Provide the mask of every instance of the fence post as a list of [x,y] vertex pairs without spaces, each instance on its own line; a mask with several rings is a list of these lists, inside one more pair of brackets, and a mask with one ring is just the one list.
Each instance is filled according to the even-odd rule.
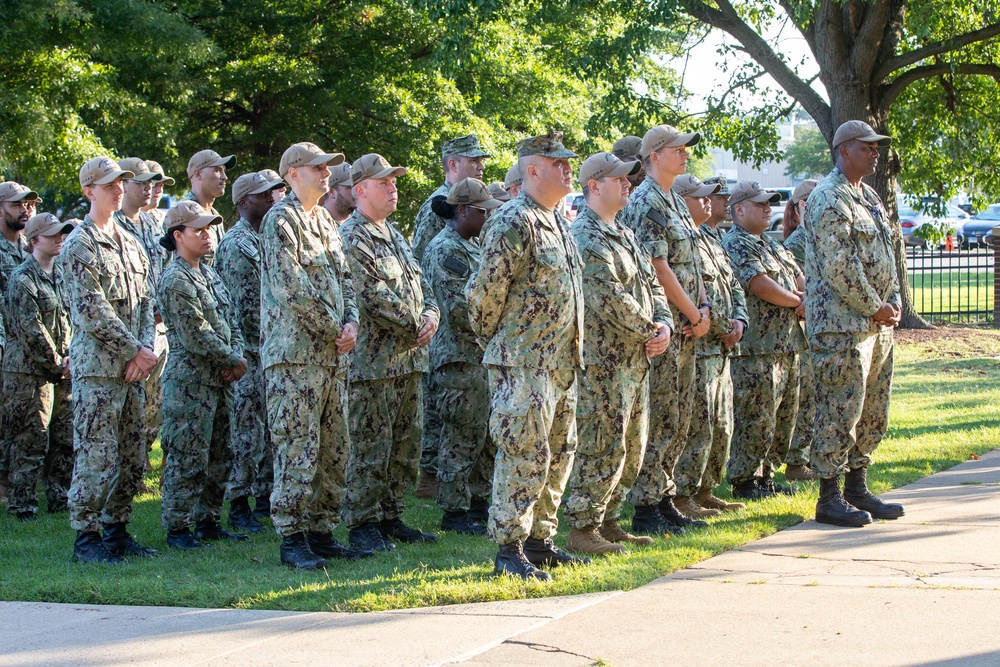
[[992,249],[994,257],[994,282],[993,280],[994,293],[993,328],[1000,328],[1000,253],[997,252],[997,240],[1000,235],[1000,226],[994,226],[992,232],[994,241],[992,245]]

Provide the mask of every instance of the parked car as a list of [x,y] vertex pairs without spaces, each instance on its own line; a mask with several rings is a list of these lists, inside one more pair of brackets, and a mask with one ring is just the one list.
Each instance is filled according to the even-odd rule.
[[987,246],[988,244],[985,238],[994,226],[1000,225],[1000,204],[992,204],[986,208],[963,222],[963,233],[965,243],[970,247],[982,244]]
[[571,192],[571,193],[565,197],[562,204],[563,208],[563,213],[570,222],[574,221],[576,216],[584,204],[584,197],[581,191]]
[[917,211],[909,204],[901,201],[898,208],[898,212],[905,245],[925,247],[925,242],[913,236],[913,232],[922,225],[927,222],[944,223],[956,230],[953,240],[956,245],[963,244],[963,226],[969,219],[969,215],[959,208],[955,206],[948,205],[944,216],[937,217],[924,212]]

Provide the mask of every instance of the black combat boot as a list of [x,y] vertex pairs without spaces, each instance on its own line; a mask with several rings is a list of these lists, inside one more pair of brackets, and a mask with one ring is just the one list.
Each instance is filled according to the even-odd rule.
[[106,550],[119,557],[151,557],[158,556],[160,552],[142,545],[135,541],[133,537],[127,532],[127,524],[123,523],[105,525],[103,543]]
[[325,558],[334,558],[344,560],[358,560],[375,556],[374,550],[352,548],[343,545],[333,538],[332,533],[319,533],[310,531],[307,535],[308,544],[315,555]]
[[860,527],[872,523],[872,517],[868,512],[855,508],[845,500],[840,491],[839,476],[831,478],[821,478],[820,483],[820,493],[816,508],[816,522],[845,527]]
[[263,528],[263,524],[256,519],[249,505],[249,499],[246,495],[232,500],[230,504],[230,509],[228,517],[228,522],[231,527],[238,531],[244,531],[255,534],[260,532]]
[[210,519],[197,522],[194,531],[194,537],[202,541],[249,541],[249,536],[245,534],[228,532],[216,521]]
[[708,523],[704,521],[689,518],[681,513],[676,507],[673,502],[673,498],[669,496],[665,496],[659,503],[657,507],[661,516],[667,524],[681,529],[699,527],[707,527]]
[[103,544],[100,533],[93,531],[83,532],[79,530],[74,544],[73,555],[75,560],[87,563],[99,563],[112,565],[127,564],[127,560],[108,551]]
[[905,515],[904,505],[892,503],[886,503],[870,492],[867,486],[866,475],[867,468],[862,467],[850,471],[846,474],[843,495],[844,499],[853,506],[861,510],[867,511],[874,519],[896,519]]
[[283,538],[280,548],[280,557],[281,563],[295,569],[312,570],[322,569],[326,567],[325,559],[316,555],[311,549],[304,533],[297,533]]
[[762,500],[773,497],[777,494],[758,483],[759,479],[755,478],[748,481],[732,484],[732,497],[747,500]]
[[556,546],[551,538],[540,539],[536,538],[528,538],[524,541],[523,550],[524,555],[531,564],[537,567],[546,566],[553,567],[571,564],[591,564],[592,560],[588,558],[578,558],[562,550]]
[[187,528],[169,530],[166,539],[168,546],[183,550],[192,550],[211,546],[210,544],[202,542],[195,538]]
[[442,530],[450,531],[470,535],[485,535],[488,529],[481,523],[475,522],[472,518],[470,512],[445,512],[441,522],[441,526]]
[[472,497],[468,514],[471,520],[477,523],[486,524],[489,518],[490,501],[484,498]]
[[510,544],[500,546],[495,561],[494,575],[512,575],[528,580],[534,580],[551,583],[552,579],[549,574],[540,570],[527,560],[520,541],[516,541]]
[[660,513],[657,505],[649,505],[645,506],[636,506],[634,516],[632,522],[632,531],[637,534],[650,535],[680,534],[682,529],[667,523]]
[[253,513],[254,517],[259,520],[262,519],[270,518],[271,507],[269,494],[255,497],[255,507]]
[[349,542],[351,546],[360,549],[378,552],[390,551],[395,550],[396,546],[394,543],[386,539],[379,530],[376,523],[370,522],[359,525],[349,530]]
[[758,485],[774,494],[794,495],[796,491],[793,487],[785,486],[779,484],[772,479],[773,471],[770,467],[764,466],[762,477],[757,480]]
[[403,522],[399,517],[391,519],[386,519],[379,522],[375,525],[385,539],[393,538],[401,542],[408,543],[437,543],[437,536],[431,533],[423,532],[418,529],[407,526]]

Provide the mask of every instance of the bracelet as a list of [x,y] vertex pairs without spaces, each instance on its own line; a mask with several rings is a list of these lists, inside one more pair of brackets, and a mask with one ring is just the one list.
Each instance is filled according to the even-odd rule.
[[692,327],[696,328],[701,325],[704,320],[704,315],[700,315],[698,322],[694,323]]

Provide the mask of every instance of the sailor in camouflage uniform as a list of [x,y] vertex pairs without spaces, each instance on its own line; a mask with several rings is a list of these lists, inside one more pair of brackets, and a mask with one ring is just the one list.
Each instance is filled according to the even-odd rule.
[[76,226],[71,223],[63,223],[52,213],[34,215],[26,225],[25,236],[33,253],[11,274],[7,292],[9,338],[3,362],[4,399],[8,406],[3,430],[12,441],[9,510],[21,520],[34,519],[38,509],[36,487],[40,476],[44,485],[48,512],[65,511],[73,464],[72,429],[72,405],[68,350],[72,332],[67,305],[63,293],[61,268],[56,261],[66,235]]
[[615,216],[628,202],[630,186],[628,177],[640,171],[639,161],[623,162],[610,153],[598,153],[585,160],[578,175],[586,203],[571,226],[583,264],[583,288],[585,308],[584,355],[586,370],[580,377],[578,412],[579,441],[563,511],[571,527],[566,546],[570,549],[595,556],[626,552],[622,542],[652,544],[652,538],[632,536],[618,526],[622,500],[637,476],[648,437],[649,411],[648,376],[651,358],[661,355],[668,347],[673,323],[665,294],[657,280],[649,257],[630,230],[616,223]]
[[261,511],[267,504],[269,516],[269,496],[273,488],[273,446],[265,424],[266,410],[264,375],[260,360],[260,229],[264,216],[273,205],[272,191],[285,183],[280,178],[271,181],[258,171],[240,176],[233,185],[232,198],[241,218],[226,234],[216,252],[215,269],[226,285],[245,344],[243,354],[247,362],[247,373],[232,385],[234,393],[230,444],[233,456],[233,463],[225,493],[226,500],[230,502],[229,523],[234,529],[257,533],[264,528],[249,506],[249,496],[256,495],[256,510]]
[[653,265],[671,307],[672,318],[678,330],[665,354],[653,361],[650,378],[650,435],[640,473],[629,494],[629,500],[636,508],[633,531],[651,534],[676,533],[687,527],[707,524],[693,521],[679,512],[672,502],[677,490],[673,479],[675,465],[687,446],[695,391],[695,340],[708,332],[711,320],[711,308],[702,278],[697,229],[682,198],[671,191],[673,181],[685,171],[689,154],[687,148],[701,140],[698,133],[683,134],[671,126],[662,125],[650,129],[643,137],[640,150],[646,165],[647,177],[631,196],[621,218],[652,257]]
[[[6,295],[9,277],[13,271],[29,254],[27,244],[22,235],[28,221],[35,213],[36,207],[41,201],[37,193],[22,185],[13,181],[0,183],[0,262],[0,295]],[[0,435],[0,503],[5,500],[8,484],[8,473],[10,450],[10,440],[6,433]],[[2,389],[0,389],[0,421],[5,410]],[[2,388],[2,377],[0,377],[0,388]]]
[[[204,209],[214,215],[221,215],[214,207],[215,200],[225,195],[226,184],[228,180],[226,170],[231,169],[237,164],[235,155],[223,157],[211,150],[203,150],[194,154],[189,160],[186,171],[191,183],[191,190],[184,199],[198,202]],[[216,225],[209,228],[212,239],[212,250],[206,257],[202,258],[202,262],[211,266],[214,260],[214,254],[224,235],[223,225]]]
[[404,237],[388,219],[397,207],[396,179],[407,172],[403,167],[393,167],[379,154],[368,154],[355,161],[351,168],[357,209],[340,228],[353,274],[361,312],[361,327],[350,369],[350,420],[352,441],[345,516],[351,543],[364,549],[393,550],[393,540],[416,543],[437,541],[434,535],[403,524],[404,496],[416,483],[423,425],[421,374],[428,370],[428,346],[437,328],[440,314],[430,286],[413,256]]
[[[903,505],[884,503],[867,488],[867,470],[872,454],[887,431],[893,367],[893,328],[901,318],[899,284],[894,257],[896,243],[881,199],[862,179],[876,171],[880,147],[888,146],[891,140],[860,121],[849,121],[838,127],[833,140],[836,168],[815,189],[808,199],[804,221],[806,238],[807,326],[818,397],[810,465],[822,481],[816,511],[816,521],[843,526],[860,526],[877,519],[896,519],[905,513]],[[838,479],[845,473],[846,477],[842,496]]]
[[777,484],[771,477],[775,463],[780,465],[788,451],[798,403],[798,354],[805,349],[805,341],[799,323],[804,311],[803,291],[804,279],[791,254],[778,243],[762,235],[770,223],[770,204],[780,200],[780,194],[764,191],[756,182],[742,181],[733,188],[729,203],[734,225],[722,242],[746,296],[749,325],[740,342],[739,352],[732,365],[735,423],[727,475],[735,497],[760,500],[778,493],[792,493],[791,489]]
[[567,221],[555,208],[573,187],[569,159],[577,156],[562,145],[562,132],[522,139],[518,144],[518,165],[524,180],[519,195],[493,213],[483,245],[483,260],[466,287],[471,326],[484,344],[491,393],[490,434],[497,447],[489,535],[499,546],[494,573],[547,581],[552,578],[537,567],[580,561],[556,547],[552,540],[558,528],[557,513],[570,472],[577,443],[576,408],[578,394],[577,373],[583,365],[583,318],[582,265]]
[[[70,346],[70,366],[73,374],[75,463],[69,498],[70,526],[78,532],[73,557],[86,562],[123,563],[126,556],[149,556],[158,553],[139,544],[127,533],[133,498],[141,483],[145,462],[143,382],[159,361],[153,350],[155,335],[152,295],[148,293],[149,260],[140,243],[117,224],[113,213],[121,208],[123,193],[122,179],[134,176],[104,156],[87,161],[78,174],[83,193],[91,202],[90,212],[65,241],[61,255],[74,334]],[[102,523],[105,529],[103,541],[98,531]]]
[[[484,169],[484,159],[489,158],[489,154],[481,149],[476,135],[471,134],[445,141],[442,147],[442,164],[445,174],[445,182],[426,199],[418,211],[415,219],[412,246],[413,255],[418,262],[422,262],[426,246],[446,225],[446,221],[432,210],[432,202],[435,197],[447,195],[453,185],[466,178],[481,180]],[[424,377],[423,393],[424,407],[424,426],[421,446],[420,477],[416,496],[432,498],[437,495],[436,473],[442,421],[438,413],[439,389],[434,383],[435,373],[427,373]]]
[[345,486],[345,472],[351,447],[348,426],[348,353],[355,347],[359,318],[352,275],[335,224],[318,200],[328,191],[329,166],[343,162],[341,153],[326,153],[313,143],[304,142],[291,145],[282,156],[278,171],[293,191],[266,213],[262,227],[260,355],[266,382],[267,422],[274,448],[274,485],[271,497],[271,515],[276,530],[282,538],[280,553],[282,563],[297,569],[322,569],[328,558],[355,559],[373,555],[341,545],[331,534],[339,521]]
[[229,294],[217,273],[199,261],[213,248],[208,226],[221,225],[222,218],[207,212],[197,202],[181,201],[171,208],[164,221],[163,247],[175,253],[173,260],[164,272],[158,284],[157,300],[167,331],[171,353],[164,369],[163,432],[166,454],[160,523],[167,532],[167,545],[184,550],[203,547],[205,541],[247,539],[246,534],[231,534],[220,526],[224,491],[232,460],[229,444],[232,384],[246,373],[247,363],[243,356],[243,341]]
[[338,226],[347,220],[356,207],[353,193],[351,173],[351,165],[346,161],[341,164],[330,168],[331,174],[329,184],[330,190],[322,203],[333,219]]
[[727,214],[715,212],[711,197],[716,196],[725,188],[725,198],[729,196],[728,184],[719,182],[708,184],[686,173],[676,179],[672,189],[683,197],[699,230],[698,239],[702,273],[708,299],[713,305],[712,325],[708,334],[696,341],[696,396],[690,436],[690,445],[683,453],[674,470],[678,493],[675,503],[680,511],[691,518],[702,518],[717,514],[721,511],[743,509],[745,505],[721,500],[713,495],[713,489],[720,483],[728,455],[733,428],[733,387],[730,366],[730,358],[749,324],[745,295],[733,271],[728,257],[721,243],[721,234],[716,227]]
[[468,534],[478,535],[486,533],[485,521],[491,489],[495,451],[488,434],[489,394],[486,368],[482,364],[483,352],[470,325],[465,287],[470,274],[478,270],[481,258],[479,234],[488,214],[501,205],[482,182],[468,177],[454,184],[446,195],[439,195],[432,203],[433,210],[446,221],[446,226],[427,246],[422,264],[423,271],[434,292],[441,314],[440,326],[429,346],[431,369],[440,394],[439,408],[442,425],[438,463],[438,481],[437,504],[443,510],[442,529]]
[[147,159],[143,161],[149,169],[160,176],[159,180],[153,179],[152,184],[150,202],[141,209],[151,216],[159,225],[161,229],[164,221],[166,210],[159,208],[160,199],[162,199],[164,187],[170,187],[175,185],[176,181],[174,178],[166,175],[161,165],[157,161]]

